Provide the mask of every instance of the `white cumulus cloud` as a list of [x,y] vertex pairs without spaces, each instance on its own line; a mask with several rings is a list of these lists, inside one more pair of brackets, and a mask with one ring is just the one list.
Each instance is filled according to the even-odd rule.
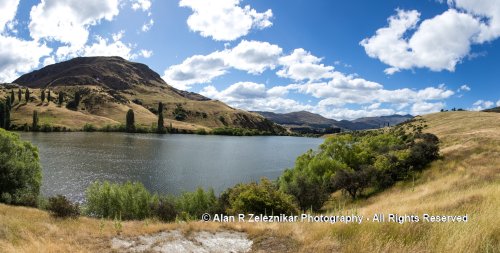
[[282,52],[281,48],[268,42],[250,41],[242,40],[238,45],[233,48],[214,52],[207,55],[195,55],[188,58],[180,64],[171,66],[165,71],[163,78],[168,83],[178,88],[188,89],[194,84],[209,83],[216,77],[226,74],[228,69],[232,68],[245,71],[252,74],[259,74],[268,69],[274,69]]
[[[420,18],[420,13],[414,10],[410,11],[398,10],[396,15],[390,17],[388,26],[378,30],[374,36],[365,39],[360,42],[369,57],[376,58],[392,67],[385,69],[385,74],[394,74],[402,69],[421,68],[428,68],[434,71],[439,71],[443,70],[454,71],[456,66],[465,57],[469,54],[470,48],[481,28],[482,23],[472,15],[460,12],[454,9],[449,9],[443,13],[432,18],[423,21],[418,25]],[[411,30],[415,30],[411,36],[405,37]]]
[[273,14],[270,9],[264,12],[260,13],[248,5],[240,7],[240,0],[225,0],[211,1],[189,0],[181,0],[178,6],[191,8],[193,12],[189,17],[187,21],[189,28],[193,31],[198,32],[204,37],[211,37],[215,40],[222,41],[232,41],[248,34],[252,28],[263,29],[272,25],[271,19]]
[[299,48],[294,50],[290,55],[284,56],[279,59],[279,63],[284,67],[276,73],[278,76],[292,79],[297,81],[306,80],[310,80],[312,81],[332,77],[332,72],[334,68],[331,66],[326,66],[320,63],[322,59],[315,56],[303,49]]
[[150,10],[152,4],[150,0],[133,0],[132,3],[131,7],[134,11],[137,10],[141,9],[142,11],[146,11]]
[[224,61],[226,52],[217,51],[207,55],[195,55],[188,58],[178,65],[174,65],[165,70],[164,74],[162,77],[168,84],[180,89],[189,89],[193,84],[202,83],[209,83],[213,79],[219,76],[224,75],[227,71],[227,67]]
[[[476,111],[480,111],[491,108],[495,103],[491,101],[485,100],[476,100],[478,101],[474,102],[472,108],[469,108],[469,110]],[[497,103],[498,105],[498,102]]]
[[84,1],[78,0],[43,0],[37,5],[32,7],[30,14],[30,19],[29,28],[31,37],[38,41],[42,39],[58,41],[68,45],[67,51],[76,50],[81,49],[87,41],[89,36],[89,26],[95,25],[104,19],[110,21],[119,13],[119,0],[88,0]]
[[41,58],[49,56],[52,50],[44,44],[40,44],[39,42],[22,40],[17,38],[0,35],[0,82],[11,82],[17,78],[21,74],[30,71],[39,66]]
[[17,9],[19,4],[19,0],[4,0],[0,1],[0,33],[4,32],[5,28],[7,27],[9,23],[13,21],[16,15]]

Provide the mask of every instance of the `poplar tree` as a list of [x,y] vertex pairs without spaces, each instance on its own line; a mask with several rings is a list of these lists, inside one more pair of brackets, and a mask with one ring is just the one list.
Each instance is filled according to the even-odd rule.
[[51,92],[52,91],[48,90],[47,98],[47,102],[50,103],[52,99]]
[[27,104],[28,103],[30,98],[30,92],[28,88],[26,88],[25,95],[25,99]]
[[77,92],[76,90],[74,99],[75,105],[75,107],[78,108],[81,98],[80,92],[78,90]]
[[35,111],[33,111],[32,127],[33,132],[34,131],[38,131],[38,124],[39,122],[38,113],[35,109]]
[[6,99],[6,103],[4,107],[4,112],[3,119],[4,117],[3,124],[3,128],[5,129],[9,129],[10,127],[11,119],[10,121],[10,116],[11,104],[10,97],[7,97]]
[[10,95],[11,100],[11,104],[13,104],[15,100],[15,96],[13,88],[11,91],[11,97]]
[[132,109],[129,109],[126,115],[126,131],[129,132],[135,132],[135,124],[134,113]]
[[19,103],[21,103],[22,95],[22,91],[20,87],[18,90],[18,99]]
[[6,128],[4,127],[5,123],[5,105],[1,100],[0,103],[0,128]]
[[164,123],[163,114],[163,106],[162,102],[159,102],[158,107],[158,119],[157,132],[160,133],[165,133]]
[[41,90],[41,95],[40,99],[41,97],[41,102],[43,103],[45,99],[45,90]]
[[63,104],[64,98],[64,94],[63,92],[59,92],[58,99],[58,104],[61,105]]

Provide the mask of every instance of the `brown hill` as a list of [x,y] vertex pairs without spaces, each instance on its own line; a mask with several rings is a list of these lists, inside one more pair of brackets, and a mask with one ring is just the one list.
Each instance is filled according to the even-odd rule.
[[[13,111],[13,124],[17,125],[30,124],[33,110],[38,110],[40,114],[41,124],[45,123],[58,126],[63,126],[75,129],[81,129],[86,123],[90,123],[97,127],[101,127],[125,122],[125,114],[130,109],[134,110],[137,124],[148,127],[157,123],[157,108],[159,101],[165,104],[164,114],[166,127],[171,123],[173,127],[186,130],[209,129],[220,127],[233,127],[255,129],[264,131],[277,132],[279,128],[260,115],[233,108],[219,101],[214,101],[195,93],[178,90],[167,84],[159,75],[144,64],[131,62],[119,57],[79,57],[71,60],[50,65],[19,77],[13,82],[23,87],[29,87],[33,97],[29,103],[24,102],[24,93],[21,103],[17,100],[17,88],[14,88],[16,95]],[[65,101],[61,107],[53,103],[41,103],[41,90],[51,90],[54,102],[60,92],[65,93]],[[67,103],[73,100],[77,91],[81,94],[81,102],[77,110],[70,110],[66,108]],[[179,113],[179,107],[185,118],[174,117]],[[9,86],[4,86],[3,93],[10,92]]]
[[394,115],[374,117],[369,117],[361,118],[349,121],[345,120],[338,121],[333,119],[326,118],[318,114],[305,111],[301,111],[282,114],[278,113],[257,111],[257,113],[276,123],[292,129],[307,128],[319,130],[322,130],[330,128],[338,128],[346,130],[360,130],[381,128],[388,124],[391,126],[396,125],[414,117],[410,115]]

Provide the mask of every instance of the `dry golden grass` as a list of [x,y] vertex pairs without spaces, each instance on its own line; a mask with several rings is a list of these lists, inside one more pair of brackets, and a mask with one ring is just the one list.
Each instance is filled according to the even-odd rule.
[[[154,222],[124,222],[122,236],[134,236],[172,229],[180,229],[188,234],[192,231],[205,230],[212,231],[230,229],[246,232],[254,241],[254,252],[455,252],[500,252],[500,144],[500,114],[494,113],[464,112],[448,112],[428,115],[423,117],[428,125],[426,131],[437,134],[441,141],[441,148],[443,159],[436,161],[414,181],[402,182],[388,190],[365,200],[340,204],[341,208],[335,211],[345,213],[355,212],[369,217],[376,213],[418,214],[469,215],[469,223],[378,223],[364,222],[360,225],[355,224],[281,223],[266,224],[260,223],[233,223],[227,224],[194,222],[169,224]],[[33,209],[0,205],[0,250],[8,252],[110,252],[110,239],[117,234],[112,221],[102,221],[83,217],[76,220],[56,220],[48,216],[45,212]],[[333,201],[342,201],[338,193]]]
[[[146,86],[118,93],[130,101],[137,99],[143,101],[144,105],[139,105],[132,102],[125,103],[110,102],[114,99],[102,87],[94,86],[85,86],[79,88],[91,90],[91,94],[109,102],[94,104],[88,111],[83,109],[82,104],[77,112],[66,108],[66,102],[61,106],[56,105],[58,92],[62,91],[66,94],[74,94],[78,87],[66,86],[52,88],[53,103],[41,103],[40,95],[42,89],[30,89],[32,102],[26,103],[24,96],[24,88],[21,102],[18,101],[17,94],[18,89],[14,89],[15,97],[11,114],[12,123],[18,126],[26,124],[31,125],[33,111],[38,110],[40,119],[40,123],[69,128],[73,130],[80,130],[88,123],[99,128],[109,125],[125,124],[126,113],[130,109],[134,110],[136,124],[147,128],[157,124],[157,116],[146,108],[156,108],[161,100],[164,104],[165,126],[169,127],[171,123],[174,128],[193,131],[200,129],[204,129],[208,131],[213,128],[222,127],[226,125],[220,121],[220,116],[224,117],[229,126],[233,126],[232,122],[237,119],[237,115],[243,114],[256,121],[262,121],[264,117],[252,113],[232,108],[219,101],[200,101],[190,100],[173,93],[168,89],[163,89],[159,87],[150,87]],[[191,115],[184,121],[178,121],[174,119],[173,112],[177,104],[181,104],[183,108],[193,113],[199,113],[198,117]],[[10,94],[11,90],[0,86],[0,98]],[[205,113],[207,117],[201,117],[201,113]]]

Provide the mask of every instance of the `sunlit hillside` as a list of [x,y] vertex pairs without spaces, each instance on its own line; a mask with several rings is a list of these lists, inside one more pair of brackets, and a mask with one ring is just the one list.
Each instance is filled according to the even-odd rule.
[[444,112],[423,116],[428,127],[424,130],[435,134],[440,138],[442,159],[432,163],[430,167],[421,174],[372,197],[352,203],[337,193],[329,204],[332,213],[355,213],[370,217],[377,213],[419,215],[426,213],[433,215],[468,215],[469,219],[468,223],[379,223],[365,222],[361,224],[277,223],[270,224],[258,223],[230,223],[226,224],[197,222],[169,224],[152,221],[123,222],[121,230],[114,221],[103,221],[82,217],[77,220],[56,220],[43,211],[33,209],[0,205],[0,251],[11,252],[100,252],[112,251],[111,242],[114,237],[127,238],[178,228],[187,238],[194,231],[236,230],[246,232],[253,241],[252,250],[256,252],[457,252],[500,252],[500,221],[499,217],[500,197],[500,114],[480,112]]

